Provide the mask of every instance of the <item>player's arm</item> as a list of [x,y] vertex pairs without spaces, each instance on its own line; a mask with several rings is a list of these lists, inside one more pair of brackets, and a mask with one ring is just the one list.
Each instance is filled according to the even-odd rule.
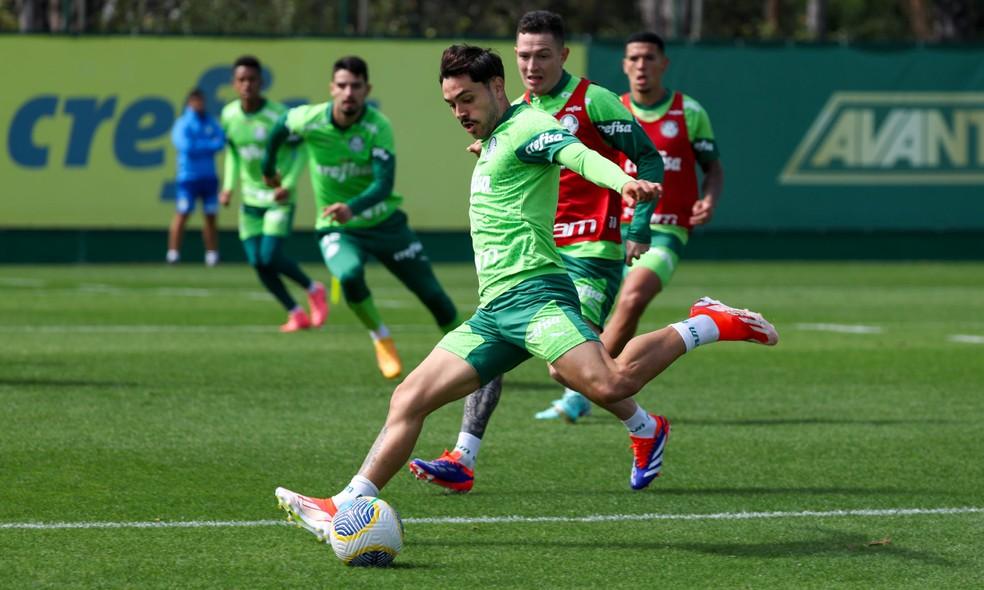
[[222,150],[226,142],[226,137],[222,127],[213,120],[213,122],[218,130],[218,134],[211,135],[200,140],[200,147],[203,152],[214,154]]
[[[655,183],[662,183],[664,175],[663,159],[649,137],[616,95],[604,89],[600,89],[592,94],[592,101],[587,105],[588,113],[596,128],[608,145],[621,152],[636,164],[638,170],[637,178]],[[650,220],[657,201],[648,201],[636,203],[632,222],[627,233],[627,240],[645,245],[647,249],[651,239]]]
[[281,180],[281,185],[275,195],[275,200],[280,201],[284,201],[290,198],[290,194],[295,190],[306,160],[306,149],[300,138],[292,135],[286,142],[289,159],[286,164],[286,168],[283,173]]
[[701,198],[694,205],[690,222],[694,225],[700,225],[709,222],[718,203],[723,190],[724,182],[724,173],[709,117],[706,111],[693,101],[695,109],[685,110],[688,133],[693,139],[691,143],[696,159],[704,174],[701,189]]
[[223,206],[227,206],[231,202],[232,194],[240,175],[241,161],[237,150],[231,139],[228,139],[224,159],[224,168],[222,189],[220,195],[220,202]]
[[598,153],[577,142],[565,146],[556,152],[554,158],[555,162],[566,167],[596,185],[610,189],[620,193],[627,204],[633,206],[640,202],[656,201],[660,194],[660,185],[644,180],[637,180],[628,175],[617,165]]
[[286,111],[278,120],[274,125],[270,133],[265,149],[261,165],[264,182],[269,186],[274,188],[280,186],[281,180],[278,174],[276,165],[278,153],[282,146],[287,142],[291,135],[287,125],[287,117],[290,111]]
[[373,180],[365,190],[343,203],[336,203],[324,209],[323,216],[332,218],[341,223],[345,223],[353,217],[381,202],[392,194],[395,182],[395,147],[391,128],[387,125],[381,124],[370,149]]

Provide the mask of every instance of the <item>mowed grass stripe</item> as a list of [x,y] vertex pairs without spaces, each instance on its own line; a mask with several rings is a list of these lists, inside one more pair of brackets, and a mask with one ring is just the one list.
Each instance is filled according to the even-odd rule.
[[[404,518],[404,524],[511,524],[534,523],[577,523],[655,521],[755,520],[762,519],[856,517],[883,517],[929,515],[955,515],[984,513],[984,507],[954,507],[948,508],[868,509],[852,509],[817,511],[734,512],[699,514],[661,514],[657,513],[572,516],[527,516],[447,517]],[[63,522],[41,523],[0,523],[0,530],[108,529],[129,528],[222,528],[278,526],[290,524],[284,520],[265,519],[249,521],[181,521],[175,522],[157,521],[135,522]]]

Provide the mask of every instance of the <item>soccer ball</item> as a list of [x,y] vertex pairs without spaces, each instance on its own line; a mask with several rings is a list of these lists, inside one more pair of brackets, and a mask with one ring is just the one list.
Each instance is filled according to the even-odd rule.
[[337,557],[348,565],[376,567],[390,564],[402,548],[403,542],[403,525],[398,513],[385,501],[375,497],[361,496],[342,506],[332,519],[330,530],[330,543]]

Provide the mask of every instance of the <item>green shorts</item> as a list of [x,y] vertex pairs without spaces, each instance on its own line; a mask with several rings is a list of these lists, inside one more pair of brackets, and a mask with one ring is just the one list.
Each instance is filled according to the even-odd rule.
[[582,316],[599,328],[603,326],[614,305],[623,277],[624,261],[598,258],[578,258],[561,254],[565,266],[578,294]]
[[245,205],[240,206],[239,225],[239,234],[240,240],[245,240],[262,235],[285,238],[289,236],[292,227],[294,212],[294,204],[276,205],[268,207],[260,207]]
[[563,274],[549,274],[528,279],[504,292],[443,338],[437,346],[462,358],[477,371],[483,385],[499,375],[507,372],[533,356],[551,362],[581,343],[599,339],[580,314],[577,294],[568,276]]
[[637,260],[627,269],[628,273],[637,268],[645,268],[658,276],[664,289],[668,285],[678,265],[680,256],[689,240],[689,232],[685,228],[671,225],[651,225],[652,236],[650,249]]

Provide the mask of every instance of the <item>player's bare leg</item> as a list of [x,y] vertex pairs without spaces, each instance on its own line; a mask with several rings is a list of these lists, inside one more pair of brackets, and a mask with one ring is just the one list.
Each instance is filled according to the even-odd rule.
[[629,341],[637,332],[640,319],[650,302],[662,289],[662,282],[658,275],[646,268],[640,267],[631,270],[626,277],[619,294],[617,303],[601,337],[603,344],[613,357],[617,357]]
[[216,214],[205,214],[202,230],[203,241],[206,251],[206,265],[213,266],[218,263],[218,236]]
[[168,249],[167,262],[172,263],[177,262],[179,258],[179,254],[188,216],[187,214],[175,213],[169,226],[168,241]]

